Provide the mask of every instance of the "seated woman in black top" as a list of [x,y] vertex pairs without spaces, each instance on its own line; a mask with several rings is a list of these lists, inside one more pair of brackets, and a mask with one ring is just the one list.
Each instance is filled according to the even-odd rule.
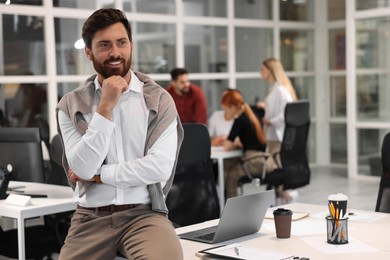
[[[235,91],[230,91],[224,95],[221,102],[223,107],[235,114],[235,119],[232,127],[227,139],[224,144],[224,150],[243,149],[244,154],[240,160],[244,160],[249,157],[259,154],[263,154],[266,148],[266,140],[260,123],[256,116],[248,104],[243,99],[240,93]],[[237,196],[237,183],[240,178],[245,175],[245,174],[240,161],[236,161],[235,163],[225,166],[225,180],[226,194],[227,198]],[[246,169],[253,175],[259,175],[264,164],[266,162],[264,156],[260,156],[256,159],[248,161],[245,165]],[[242,144],[237,144],[236,137],[238,137]]]

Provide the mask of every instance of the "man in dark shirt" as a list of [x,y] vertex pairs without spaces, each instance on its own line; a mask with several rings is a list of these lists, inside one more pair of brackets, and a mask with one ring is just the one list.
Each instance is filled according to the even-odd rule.
[[167,87],[167,91],[171,94],[175,103],[182,123],[200,123],[207,124],[207,104],[205,96],[201,88],[194,84],[189,81],[188,72],[186,69],[180,68],[176,68],[171,71],[171,84]]

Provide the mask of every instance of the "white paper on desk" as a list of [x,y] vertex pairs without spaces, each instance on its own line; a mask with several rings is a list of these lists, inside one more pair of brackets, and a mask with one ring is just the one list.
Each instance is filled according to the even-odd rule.
[[[242,246],[238,244],[233,244],[222,247],[220,247],[213,249],[204,251],[208,253],[221,256],[225,256],[238,259],[255,260],[265,259],[270,260],[279,260],[283,258],[289,257],[290,255],[283,253],[273,251],[259,248],[248,247],[246,246]],[[234,249],[235,247],[237,248],[239,252],[239,253],[238,257]]]
[[[377,221],[386,217],[387,215],[382,213],[382,214],[374,212],[356,211],[354,209],[353,214],[349,215],[348,214],[349,221],[363,222],[368,223],[372,222]],[[315,215],[312,217],[325,219],[325,217],[329,215],[329,212],[325,211],[326,212],[322,212]]]
[[327,243],[326,238],[326,236],[322,236],[320,237],[307,237],[301,238],[302,240],[311,246],[320,251],[324,254],[335,254],[360,253],[377,251],[379,250],[375,248],[358,240],[354,239],[350,237],[348,238],[349,244],[337,245]]

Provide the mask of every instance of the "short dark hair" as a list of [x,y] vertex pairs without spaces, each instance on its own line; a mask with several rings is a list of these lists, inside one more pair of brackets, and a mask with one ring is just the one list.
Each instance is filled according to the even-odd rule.
[[171,79],[175,81],[180,75],[188,74],[188,71],[186,69],[182,68],[177,68],[173,69],[170,73],[171,75]]
[[104,9],[100,9],[96,11],[91,15],[87,19],[84,24],[82,30],[82,37],[87,48],[91,49],[92,41],[94,36],[97,31],[102,30],[114,24],[119,22],[123,24],[127,32],[128,37],[131,43],[132,41],[132,31],[130,23],[126,17],[125,13],[120,10],[111,8]]

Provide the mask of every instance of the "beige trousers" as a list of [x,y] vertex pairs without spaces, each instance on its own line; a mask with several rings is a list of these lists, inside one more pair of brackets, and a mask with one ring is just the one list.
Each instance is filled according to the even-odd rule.
[[181,246],[176,234],[174,228],[168,218],[163,214],[158,213],[151,210],[150,205],[141,205],[135,208],[111,214],[107,212],[96,212],[85,209],[77,209],[72,219],[70,228],[64,245],[61,250],[59,260],[81,260],[90,259],[99,260],[114,259],[118,252],[129,259],[183,259],[183,254]]

